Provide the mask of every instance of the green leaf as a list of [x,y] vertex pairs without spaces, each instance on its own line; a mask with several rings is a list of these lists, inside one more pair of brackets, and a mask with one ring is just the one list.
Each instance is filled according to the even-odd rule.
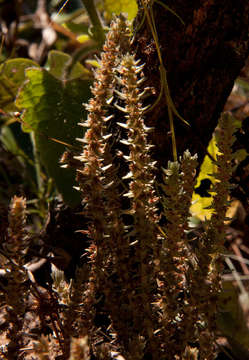
[[83,33],[88,34],[88,25],[82,23],[82,18],[81,20],[80,15],[78,18],[80,22],[81,23],[72,22],[74,21],[68,22],[64,22],[62,25],[63,27],[67,29],[73,33],[77,34],[81,34]]
[[82,107],[82,103],[87,102],[90,96],[90,81],[78,79],[65,82],[60,81],[47,71],[43,69],[28,69],[26,72],[27,81],[21,90],[16,101],[17,106],[25,110],[22,116],[23,126],[24,131],[35,131],[35,139],[40,158],[48,173],[54,180],[58,190],[62,195],[65,202],[72,206],[76,205],[79,201],[79,194],[72,188],[75,183],[75,172],[70,169],[62,169],[59,165],[59,160],[62,154],[65,150],[65,146],[61,142],[78,146],[75,137],[82,137],[82,129],[76,124],[86,115]]
[[[66,66],[71,58],[71,56],[63,52],[55,50],[53,50],[49,52],[48,56],[48,60],[46,66],[45,66],[48,71],[58,79],[63,80],[64,72]],[[89,78],[90,73],[89,72],[83,65],[78,62],[74,65],[70,75],[69,80],[77,78]]]
[[110,16],[114,13],[118,15],[122,12],[128,14],[128,20],[133,20],[137,14],[138,8],[136,0],[105,0],[105,9]]
[[5,148],[9,151],[15,156],[16,156],[18,160],[24,167],[24,160],[26,156],[24,152],[18,144],[14,135],[10,127],[8,126],[4,126],[1,128],[1,132],[0,139]]
[[39,65],[33,61],[28,59],[20,58],[16,58],[18,59],[13,59],[5,61],[4,63],[0,65],[0,108],[7,112],[16,111],[18,110],[14,104],[14,100],[17,94],[19,88],[23,83],[25,79],[25,69],[32,67],[39,67]]

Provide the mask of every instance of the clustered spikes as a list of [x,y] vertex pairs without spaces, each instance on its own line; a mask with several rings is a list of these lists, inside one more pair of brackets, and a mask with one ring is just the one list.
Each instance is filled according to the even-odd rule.
[[[92,262],[92,276],[89,281],[88,294],[93,296],[94,286],[106,293],[106,306],[112,314],[113,325],[121,337],[128,339],[130,330],[127,324],[127,318],[139,319],[139,317],[133,314],[136,305],[147,304],[147,314],[151,314],[150,305],[152,301],[151,294],[153,285],[146,282],[149,267],[144,265],[148,260],[150,263],[150,277],[154,280],[152,273],[152,258],[153,250],[151,246],[156,236],[155,226],[156,214],[155,204],[158,200],[153,189],[154,176],[152,174],[154,163],[151,162],[148,152],[151,148],[147,143],[147,129],[143,122],[142,116],[143,110],[140,100],[143,95],[138,89],[138,85],[144,80],[137,78],[142,69],[135,60],[133,56],[127,55],[119,58],[122,54],[122,49],[128,50],[127,41],[128,27],[124,28],[122,17],[113,24],[105,46],[100,68],[97,72],[92,92],[95,97],[91,99],[87,107],[89,114],[87,122],[80,125],[89,127],[82,142],[86,144],[82,155],[76,158],[84,164],[78,169],[78,179],[83,197],[86,212],[91,220],[89,235],[93,242],[89,249]],[[109,140],[112,135],[108,130],[107,124],[114,117],[108,113],[113,95],[118,95],[125,104],[125,108],[117,107],[128,114],[126,124],[119,123],[127,132],[127,140],[123,139],[121,143],[129,145],[130,156],[122,155],[129,165],[130,173],[122,179],[127,182],[131,173],[133,178],[130,182],[130,192],[125,195],[131,198],[131,210],[122,209],[120,197],[120,179],[118,179],[117,172]],[[130,287],[134,274],[127,274],[127,265],[129,261],[130,245],[131,241],[129,228],[123,223],[122,214],[125,212],[134,215],[134,229],[132,237],[138,241],[132,261],[137,264],[137,256],[141,261],[139,280],[143,281],[143,287],[136,279],[137,287],[145,289],[139,298],[129,299],[131,291]],[[128,306],[123,315],[118,311],[117,306],[120,299],[107,293],[113,285],[109,279],[109,273],[113,272],[113,266],[118,278],[116,286],[124,291],[119,296],[127,297]],[[138,328],[145,329],[140,318],[136,324],[134,335]],[[144,345],[137,345],[142,341],[137,341],[136,352],[140,353],[139,346],[142,350]],[[93,300],[88,297],[88,303],[93,305]],[[154,329],[150,326],[151,335]],[[148,226],[143,225],[148,221]],[[143,308],[140,314],[144,314]],[[114,88],[119,87],[120,91]],[[139,354],[137,358],[142,358]]]
[[[14,197],[11,202],[8,220],[9,226],[6,241],[2,244],[3,272],[8,284],[4,286],[6,318],[9,325],[7,336],[10,340],[7,351],[7,358],[18,358],[26,343],[23,335],[27,327],[30,299],[35,299],[32,311],[36,310],[42,323],[47,316],[55,333],[50,337],[42,336],[32,348],[39,359],[47,360],[58,355],[71,360],[96,358],[107,359],[115,357],[130,360],[154,359],[213,360],[215,356],[214,344],[218,295],[221,287],[220,280],[221,265],[220,258],[225,236],[224,223],[230,187],[229,181],[233,168],[232,148],[235,128],[233,118],[228,113],[221,117],[217,134],[217,143],[220,153],[217,157],[216,183],[214,187],[215,196],[212,205],[214,212],[210,220],[205,222],[205,231],[198,236],[196,247],[192,247],[188,240],[189,224],[189,212],[195,180],[196,157],[186,151],[178,162],[169,162],[165,173],[165,180],[157,196],[155,189],[155,162],[151,160],[151,146],[148,142],[148,135],[151,130],[144,124],[142,100],[147,90],[141,91],[140,86],[144,80],[142,73],[143,67],[129,51],[129,26],[121,15],[111,25],[92,89],[93,97],[86,107],[89,112],[87,121],[79,125],[88,128],[83,139],[78,139],[84,147],[80,156],[75,157],[70,153],[65,153],[62,160],[77,167],[77,178],[83,199],[84,213],[89,221],[89,228],[80,232],[89,236],[91,243],[88,250],[89,263],[78,269],[75,280],[67,282],[62,271],[52,269],[53,284],[48,290],[40,291],[24,263],[26,252],[29,242],[26,232],[26,200],[21,197]],[[100,342],[100,334],[105,327],[96,329],[95,312],[101,307],[102,314],[107,315],[110,323]]]
[[[129,360],[132,353],[132,359],[138,360],[143,357],[145,347],[151,353],[159,357],[163,354],[168,358],[179,356],[184,359],[191,350],[188,345],[188,341],[204,340],[204,334],[209,335],[208,320],[204,310],[193,296],[196,290],[193,284],[200,274],[193,274],[192,268],[196,268],[196,257],[187,239],[189,209],[195,182],[196,157],[186,151],[179,162],[169,163],[165,178],[163,205],[167,224],[161,231],[166,237],[159,236],[159,221],[154,171],[155,163],[151,159],[150,153],[151,147],[148,143],[148,134],[151,129],[146,126],[143,119],[142,99],[146,90],[140,91],[139,86],[145,81],[141,75],[143,67],[135,57],[118,45],[118,41],[124,44],[128,38],[118,35],[117,24],[123,24],[122,18],[112,25],[101,59],[101,66],[96,75],[96,79],[92,92],[94,96],[87,106],[89,113],[88,120],[82,125],[89,127],[82,141],[85,145],[82,155],[76,159],[83,164],[78,169],[78,179],[83,196],[86,212],[90,220],[89,235],[93,242],[89,249],[91,262],[91,273],[85,301],[89,306],[89,314],[94,303],[94,293],[97,289],[105,294],[105,307],[111,315],[113,328]],[[214,200],[214,206],[217,210],[211,224],[220,229],[222,220],[217,224],[217,213],[222,213],[223,220],[226,206],[226,194],[218,202]],[[115,154],[110,141],[112,135],[110,128],[121,127],[122,138],[120,142],[122,150],[115,144]],[[121,181],[118,177],[116,155],[127,164],[128,170]],[[124,311],[117,306],[120,296],[126,305]],[[115,117],[111,113],[113,97],[116,101]],[[122,181],[128,189],[122,196],[120,189]],[[199,326],[202,321],[208,321],[204,331],[200,331]],[[230,175],[217,175],[217,179],[224,182]],[[124,198],[129,198],[129,207],[124,207]],[[229,162],[228,158],[218,157],[218,161]],[[127,224],[124,215],[133,218]],[[159,316],[152,304],[159,306]],[[174,340],[181,337],[181,342],[177,345]],[[203,293],[211,292],[210,288],[206,287]],[[223,149],[221,153],[226,154],[229,149]],[[158,282],[158,294],[154,293]],[[194,327],[196,334],[191,333]],[[115,273],[116,281],[112,280]],[[164,338],[163,345],[159,342]],[[158,331],[160,336],[154,336]]]
[[[145,353],[153,354],[153,358],[171,359],[176,358],[187,359],[191,356],[196,358],[198,352],[203,359],[212,359],[214,355],[212,345],[214,330],[212,323],[214,311],[212,304],[219,288],[216,262],[212,254],[216,255],[220,248],[216,241],[222,245],[221,237],[229,187],[228,182],[231,172],[230,148],[232,141],[232,130],[225,139],[222,122],[220,133],[220,150],[223,155],[218,156],[217,161],[218,169],[216,190],[217,196],[213,203],[215,212],[208,226],[205,241],[201,240],[197,251],[191,247],[187,238],[189,211],[195,180],[196,157],[186,151],[179,162],[169,162],[165,175],[165,183],[162,187],[164,194],[161,199],[163,207],[162,215],[167,219],[164,227],[159,227],[158,200],[155,190],[155,165],[150,156],[151,146],[148,142],[148,134],[151,129],[146,126],[143,119],[144,109],[141,103],[145,93],[138,88],[145,81],[141,74],[143,67],[127,49],[129,49],[129,30],[122,16],[112,23],[101,58],[100,66],[95,75],[95,80],[92,90],[94,96],[86,107],[89,112],[87,121],[79,125],[88,127],[83,140],[78,139],[85,145],[82,154],[76,158],[78,163],[77,178],[83,198],[84,210],[89,219],[89,228],[86,232],[91,240],[91,244],[88,250],[91,267],[87,290],[83,296],[85,327],[81,335],[88,334],[90,347],[94,336],[93,319],[97,291],[104,294],[104,309],[110,315],[112,336],[116,339],[127,360],[140,360],[144,358]],[[202,349],[192,348],[188,344],[200,341]],[[208,298],[208,311],[204,307],[203,298]],[[197,299],[201,288],[201,301]],[[109,351],[105,349],[106,358]],[[213,285],[210,280],[215,280]]]

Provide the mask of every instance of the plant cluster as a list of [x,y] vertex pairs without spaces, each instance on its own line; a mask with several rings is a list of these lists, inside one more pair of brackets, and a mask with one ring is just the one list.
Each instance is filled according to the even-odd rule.
[[[83,238],[87,237],[90,245],[86,250],[89,265],[77,269],[75,276],[69,283],[62,270],[52,266],[52,285],[42,289],[36,282],[25,259],[31,238],[26,227],[26,200],[21,197],[14,197],[10,206],[7,232],[3,238],[1,246],[2,275],[5,284],[1,285],[6,317],[10,325],[7,335],[8,347],[0,349],[4,358],[26,358],[27,354],[43,359],[109,359],[118,356],[127,360],[158,359],[215,359],[215,349],[217,301],[221,288],[221,257],[225,236],[224,224],[230,189],[229,180],[233,170],[233,159],[232,148],[235,129],[232,117],[228,114],[223,114],[220,119],[217,140],[219,152],[216,161],[217,170],[212,207],[214,214],[204,224],[205,231],[199,232],[194,244],[189,239],[189,210],[195,183],[197,156],[187,151],[176,161],[168,163],[168,167],[163,171],[164,184],[158,184],[156,178],[156,164],[152,156],[153,145],[149,142],[149,133],[152,129],[145,125],[143,100],[149,90],[143,87],[143,66],[130,49],[130,26],[122,15],[112,22],[103,49],[92,88],[92,96],[87,105],[88,119],[78,125],[88,128],[79,140],[83,149],[67,166],[77,166],[78,189],[82,198],[82,213],[87,222],[87,227],[80,229]],[[26,325],[34,320],[41,333],[29,337],[25,332]],[[63,163],[69,158],[64,155]]]

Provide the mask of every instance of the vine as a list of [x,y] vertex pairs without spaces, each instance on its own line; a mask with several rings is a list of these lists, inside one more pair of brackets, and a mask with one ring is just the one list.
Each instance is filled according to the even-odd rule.
[[[167,71],[163,61],[156,27],[155,22],[153,11],[153,6],[154,2],[157,2],[167,10],[171,12],[184,24],[181,18],[171,9],[160,1],[152,1],[147,2],[144,0],[142,2],[146,18],[148,23],[155,43],[159,64],[160,82],[161,86],[160,90],[159,95],[156,101],[147,111],[151,111],[159,102],[164,95],[168,110],[168,116],[170,124],[170,128],[172,143],[172,149],[173,157],[174,161],[177,161],[177,149],[173,117],[174,115],[187,125],[190,126],[190,125],[178,112],[171,97],[168,83],[167,78]],[[142,24],[144,20],[143,18]]]

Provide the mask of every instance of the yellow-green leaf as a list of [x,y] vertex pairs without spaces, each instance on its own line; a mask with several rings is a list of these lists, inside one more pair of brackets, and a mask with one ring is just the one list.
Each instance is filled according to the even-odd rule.
[[77,42],[78,41],[81,43],[83,43],[90,40],[90,39],[89,35],[85,34],[81,34],[83,35],[79,35],[77,38]]
[[137,3],[136,0],[105,0],[105,9],[110,16],[112,16],[113,13],[118,15],[123,12],[128,14],[128,20],[133,20],[137,13],[138,9]]
[[[206,209],[211,205],[213,198],[215,194],[211,189],[215,182],[215,178],[211,175],[216,172],[216,166],[210,158],[210,157],[206,155],[200,169],[200,173],[198,177],[197,182],[196,189],[200,189],[203,183],[208,182],[210,183],[210,188],[203,191],[202,196],[195,192],[193,193],[192,200],[193,204],[190,208],[190,211],[193,216],[197,217],[201,220],[210,219],[211,215],[212,215],[213,211],[212,209]],[[214,135],[208,146],[208,151],[211,156],[215,159],[218,152],[218,149],[216,143]]]
[[8,112],[14,111],[18,111],[18,108],[15,106],[14,101],[17,94],[19,88],[23,83],[25,79],[25,69],[33,67],[39,67],[39,65],[33,61],[28,59],[22,58],[11,59],[6,61],[0,65],[0,108],[5,111]]

